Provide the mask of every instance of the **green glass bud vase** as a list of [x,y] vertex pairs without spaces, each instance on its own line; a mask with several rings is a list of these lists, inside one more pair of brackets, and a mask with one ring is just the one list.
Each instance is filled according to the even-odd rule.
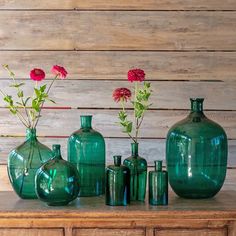
[[125,206],[130,203],[130,172],[128,168],[122,165],[121,164],[121,156],[114,156],[114,165],[109,165],[106,169],[106,203],[107,205],[116,206]]
[[162,170],[162,161],[155,161],[155,170],[149,172],[149,204],[154,205],[168,205],[168,175],[167,171]]
[[123,163],[125,166],[129,168],[130,172],[130,200],[133,201],[144,201],[145,199],[146,189],[147,169],[147,163],[145,159],[139,156],[138,151],[138,143],[131,143],[131,145],[132,155],[126,159],[125,159]]
[[105,190],[105,142],[103,136],[92,128],[92,116],[81,116],[81,128],[70,136],[68,142],[68,160],[76,166],[79,172],[80,186],[79,197],[89,196],[96,196],[104,194]]
[[52,151],[46,146],[42,144],[38,141],[36,133],[36,129],[32,129],[28,128],[26,131],[26,141],[22,144],[10,152],[8,159],[8,173],[11,184],[14,190],[20,198],[25,199],[36,199],[37,197],[35,190],[35,176],[38,169],[44,163],[49,160],[52,156]]
[[66,205],[77,198],[79,191],[79,179],[78,172],[74,165],[62,159],[60,148],[60,145],[56,144],[53,147],[53,158],[44,164],[37,172],[35,182],[37,195],[40,200],[47,203],[47,205],[52,206],[59,206]]
[[215,196],[220,190],[225,180],[227,165],[227,155],[228,149],[226,133],[220,125],[212,121],[206,117],[203,111],[203,103],[204,99],[200,98],[191,99],[191,112],[187,117],[173,126],[169,131],[167,136],[166,151],[167,165],[170,184],[175,193],[181,197],[188,198],[209,198]]

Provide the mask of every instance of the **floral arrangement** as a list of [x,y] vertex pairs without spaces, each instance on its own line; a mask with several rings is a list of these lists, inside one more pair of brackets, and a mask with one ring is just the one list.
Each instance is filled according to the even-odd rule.
[[[142,86],[138,85],[145,80],[145,72],[140,69],[133,69],[128,71],[128,81],[132,83],[134,82],[134,93],[133,100],[131,100],[132,94],[129,89],[124,87],[115,89],[113,92],[113,97],[114,101],[121,104],[121,110],[118,114],[119,124],[122,128],[122,131],[128,135],[132,139],[134,143],[138,143],[138,137],[140,128],[143,121],[145,112],[150,108],[151,104],[149,104],[149,99],[152,92],[151,88],[151,84],[145,81]],[[133,120],[130,120],[127,113],[127,108],[124,106],[130,101],[133,108]]]
[[34,81],[34,85],[33,92],[32,96],[26,96],[22,88],[26,83],[20,83],[15,79],[15,75],[10,69],[8,65],[3,65],[3,68],[8,71],[9,75],[13,82],[9,86],[15,88],[16,94],[14,97],[16,97],[16,101],[12,95],[7,94],[0,89],[0,93],[3,95],[3,99],[6,103],[9,110],[13,115],[17,116],[24,126],[28,128],[34,128],[36,127],[41,116],[41,111],[45,101],[49,101],[55,103],[51,98],[50,100],[49,93],[51,88],[57,78],[65,79],[67,75],[67,71],[63,67],[56,65],[52,67],[51,71],[54,76],[54,78],[51,82],[47,88],[47,84],[39,85],[38,83],[45,79],[45,72],[41,69],[36,68],[30,71],[30,78]]

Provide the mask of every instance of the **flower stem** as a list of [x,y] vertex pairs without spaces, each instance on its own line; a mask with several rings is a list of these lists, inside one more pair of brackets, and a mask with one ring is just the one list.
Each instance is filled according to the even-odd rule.
[[[42,104],[39,111],[37,119],[35,123],[34,128],[37,126],[39,119],[41,114],[42,108],[45,102],[45,99],[42,103]],[[57,78],[58,77],[58,73],[54,78],[49,86],[47,91],[46,94],[48,95],[53,84]]]

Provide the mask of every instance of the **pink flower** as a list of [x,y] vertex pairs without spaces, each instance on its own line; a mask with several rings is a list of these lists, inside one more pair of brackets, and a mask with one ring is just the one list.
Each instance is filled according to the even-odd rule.
[[113,95],[112,95],[115,102],[120,102],[118,101],[122,100],[127,102],[128,98],[129,100],[131,96],[131,91],[129,89],[125,88],[118,88],[113,91]]
[[141,82],[145,80],[145,72],[141,69],[131,69],[133,70],[129,70],[128,73],[128,81],[132,82],[135,81],[139,81]]
[[41,80],[45,79],[45,73],[42,69],[34,68],[35,69],[31,70],[30,74],[30,78],[35,81],[43,81]]
[[65,79],[68,73],[67,72],[64,67],[62,67],[58,65],[54,65],[51,70],[52,73],[62,79]]

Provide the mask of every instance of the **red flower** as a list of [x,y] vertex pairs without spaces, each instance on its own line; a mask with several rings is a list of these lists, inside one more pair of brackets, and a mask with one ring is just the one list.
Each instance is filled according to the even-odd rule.
[[127,102],[128,98],[129,100],[131,96],[131,91],[129,89],[125,88],[118,88],[113,91],[113,95],[112,95],[115,102],[120,102],[118,101],[123,100]]
[[62,79],[65,79],[67,75],[67,72],[64,67],[62,67],[58,65],[54,65],[51,70],[52,73]]
[[135,81],[139,81],[141,82],[145,80],[145,72],[143,70],[139,69],[131,69],[133,70],[129,70],[128,73],[128,80],[131,82]]
[[30,78],[35,81],[43,81],[41,80],[45,79],[45,73],[42,69],[34,68],[35,69],[31,70],[30,74]]

